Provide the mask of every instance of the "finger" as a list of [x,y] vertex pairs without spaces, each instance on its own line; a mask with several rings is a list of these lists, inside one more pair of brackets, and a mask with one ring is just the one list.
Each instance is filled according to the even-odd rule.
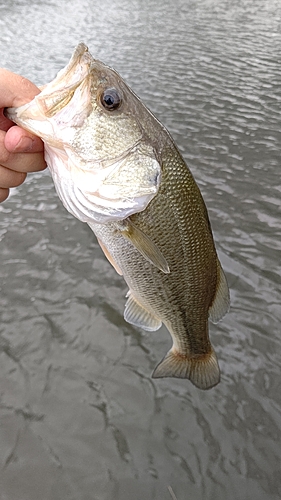
[[3,68],[0,68],[0,108],[9,107],[16,107],[26,103],[33,99],[40,91],[34,84],[25,78],[19,75],[17,75]]
[[7,132],[4,139],[4,145],[6,149],[10,152],[15,153],[15,152],[19,153],[28,152],[43,152],[44,147],[43,143],[40,138],[32,134],[17,126],[12,126]]
[[0,188],[0,203],[1,203],[7,199],[9,195],[9,190],[10,189]]
[[9,119],[4,116],[3,111],[4,107],[15,107],[20,106],[26,103],[31,101],[40,91],[34,84],[27,79],[21,76],[11,72],[3,68],[0,68],[0,130],[6,131],[14,124]]
[[44,170],[46,167],[46,163],[44,159],[43,151],[26,153],[12,153],[7,150],[5,146],[5,139],[6,135],[4,131],[0,131],[0,165],[15,171],[20,172],[32,172]]
[[10,127],[14,125],[15,124],[4,115],[4,108],[3,108],[1,109],[0,110],[0,130],[2,130],[7,131]]
[[11,170],[1,165],[0,166],[0,175],[1,189],[5,189],[9,188],[16,187],[23,183],[25,179],[27,174],[23,172],[17,172],[13,170]]
[[6,167],[17,172],[35,172],[44,170],[47,167],[44,157],[43,153],[18,153],[12,154],[14,153],[8,153],[4,163],[2,160],[1,164]]

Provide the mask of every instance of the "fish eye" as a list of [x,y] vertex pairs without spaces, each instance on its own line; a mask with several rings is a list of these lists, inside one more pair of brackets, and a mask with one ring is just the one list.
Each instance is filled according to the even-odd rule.
[[108,110],[111,111],[115,110],[120,107],[121,103],[122,102],[121,97],[117,90],[114,88],[111,88],[104,90],[101,96],[100,100],[103,107]]

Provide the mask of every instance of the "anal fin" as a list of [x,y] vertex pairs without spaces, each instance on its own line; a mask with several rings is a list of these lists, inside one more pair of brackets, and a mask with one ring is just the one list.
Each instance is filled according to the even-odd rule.
[[172,348],[167,354],[165,358],[161,361],[155,369],[152,375],[153,378],[171,377],[182,378],[187,378],[197,387],[204,390],[212,388],[220,382],[220,371],[215,352],[213,350],[206,354],[194,357],[190,357],[181,354]]
[[128,299],[125,306],[124,319],[129,323],[148,331],[153,331],[157,330],[161,327],[162,323],[160,319],[153,315],[137,302],[129,290],[127,295]]

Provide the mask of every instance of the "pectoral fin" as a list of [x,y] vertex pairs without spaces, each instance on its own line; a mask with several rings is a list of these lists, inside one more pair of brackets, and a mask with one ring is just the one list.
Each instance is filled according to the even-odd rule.
[[129,323],[148,331],[153,331],[157,330],[161,327],[162,323],[160,319],[153,315],[138,303],[131,293],[130,290],[127,295],[128,299],[125,306],[124,319]]
[[165,258],[153,241],[138,228],[128,219],[123,221],[116,224],[121,233],[123,237],[130,241],[135,248],[140,252],[142,256],[156,267],[162,271],[166,274],[170,273],[169,266]]

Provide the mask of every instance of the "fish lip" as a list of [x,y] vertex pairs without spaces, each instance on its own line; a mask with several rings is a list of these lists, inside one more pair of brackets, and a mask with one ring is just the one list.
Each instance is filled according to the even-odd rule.
[[[65,80],[67,79],[67,75],[77,75],[73,82],[71,82],[70,86],[77,84],[84,80],[85,76],[90,72],[95,61],[89,51],[87,46],[83,43],[79,43],[75,49],[68,64],[58,72],[54,79],[45,86],[41,87],[41,94],[44,94],[45,87],[52,88],[54,87],[57,90],[61,90],[60,82],[63,81],[62,87],[65,88]],[[79,73],[84,74],[84,76],[79,77]]]
[[4,113],[5,117],[22,127],[33,133],[38,134],[32,128],[32,124],[30,121],[28,130],[21,122],[21,114],[35,102],[38,107],[44,106],[44,101],[47,101],[50,96],[61,91],[72,90],[79,87],[87,77],[93,68],[95,61],[85,44],[81,42],[75,49],[68,64],[60,70],[54,79],[46,85],[40,87],[41,92],[37,95],[29,102],[18,107],[10,107],[4,108]]

